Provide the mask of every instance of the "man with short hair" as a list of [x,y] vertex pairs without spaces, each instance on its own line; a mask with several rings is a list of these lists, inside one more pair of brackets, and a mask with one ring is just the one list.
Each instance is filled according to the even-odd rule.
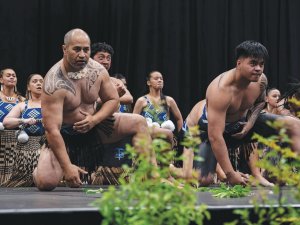
[[[63,58],[50,69],[45,78],[42,96],[42,105],[43,121],[46,133],[47,142],[41,151],[38,166],[34,172],[34,179],[37,186],[40,190],[52,190],[57,186],[63,177],[69,187],[79,187],[82,183],[79,175],[88,173],[81,168],[87,168],[90,172],[101,163],[101,150],[102,144],[115,142],[129,135],[135,136],[139,133],[144,134],[146,141],[151,141],[146,122],[142,116],[134,117],[130,114],[113,113],[118,109],[119,99],[118,94],[112,83],[106,69],[100,64],[90,58],[90,39],[87,33],[80,29],[72,29],[65,35],[63,49]],[[95,110],[94,103],[100,97],[102,101],[102,107],[97,111]],[[146,151],[149,149],[136,149],[140,151]],[[152,158],[152,163],[156,164],[155,158]]]
[[[265,121],[282,121],[292,141],[291,146],[294,151],[300,152],[300,120],[287,116],[281,116],[261,112],[265,105],[265,93],[267,85],[267,78],[263,73],[265,61],[268,56],[267,50],[263,45],[258,42],[252,41],[245,41],[236,47],[236,67],[217,76],[209,85],[206,92],[206,100],[199,102],[199,106],[193,109],[192,113],[189,117],[188,125],[195,125],[195,117],[198,117],[198,122],[201,132],[201,142],[198,155],[204,159],[200,162],[194,162],[194,167],[200,170],[199,180],[202,185],[210,185],[213,181],[213,173],[215,172],[217,162],[219,163],[226,176],[229,183],[233,185],[238,184],[246,185],[248,181],[248,176],[234,170],[229,158],[229,153],[231,149],[235,149],[244,143],[248,143],[252,141],[252,136],[254,132],[266,137],[279,133],[275,130],[267,125]],[[183,171],[182,176],[191,176],[191,162],[190,157],[187,157],[185,166],[189,171]],[[177,170],[171,167],[171,170]],[[189,127],[183,126],[187,129]]]
[[[105,67],[108,72],[111,67],[112,59],[114,52],[112,46],[104,42],[98,42],[91,45],[91,58],[93,59]],[[133,102],[133,98],[131,94],[123,82],[116,78],[111,76],[111,80],[116,87],[119,93],[120,101],[121,105],[132,104]]]

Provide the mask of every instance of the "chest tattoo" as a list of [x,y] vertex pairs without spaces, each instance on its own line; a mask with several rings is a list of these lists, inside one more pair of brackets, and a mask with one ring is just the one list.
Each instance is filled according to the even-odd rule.
[[64,89],[71,92],[72,94],[76,95],[76,91],[74,86],[71,81],[64,77],[64,76],[60,68],[56,69],[58,70],[48,73],[47,76],[45,78],[44,86],[44,90],[46,94],[51,95],[56,91],[60,89]]

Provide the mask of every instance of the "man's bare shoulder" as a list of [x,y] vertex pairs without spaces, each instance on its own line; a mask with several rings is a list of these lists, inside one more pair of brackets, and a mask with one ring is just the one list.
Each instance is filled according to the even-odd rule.
[[99,76],[101,74],[107,74],[108,76],[108,72],[107,71],[101,64],[94,60],[90,58],[86,66],[86,68],[89,72],[89,74],[93,74]]
[[43,88],[44,93],[48,95],[52,95],[58,90],[64,89],[68,91],[69,91],[75,95],[76,93],[76,91],[74,86],[71,81],[66,78],[63,74],[61,67],[61,65],[62,61],[60,61],[54,65],[48,72],[45,77],[44,81]]
[[210,96],[211,95],[218,94],[218,92],[230,91],[231,75],[233,72],[233,70],[229,70],[217,76],[209,85],[207,89],[207,94],[208,92]]

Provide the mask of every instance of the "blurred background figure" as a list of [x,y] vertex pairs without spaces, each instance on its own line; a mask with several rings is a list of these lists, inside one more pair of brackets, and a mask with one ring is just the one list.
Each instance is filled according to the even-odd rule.
[[[126,101],[126,99],[124,99],[124,94],[121,98],[120,96],[120,103],[119,112],[124,113],[132,113],[132,104],[131,106],[132,102],[130,100],[128,104],[124,103],[129,101]],[[128,90],[126,77],[123,75],[119,73],[117,73],[113,75],[114,78],[119,79],[123,83],[127,90]]]

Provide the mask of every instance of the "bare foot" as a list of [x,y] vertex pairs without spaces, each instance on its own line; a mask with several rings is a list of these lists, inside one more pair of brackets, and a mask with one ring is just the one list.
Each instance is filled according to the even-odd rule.
[[173,186],[180,188],[183,188],[184,186],[185,185],[177,181],[174,177],[170,176],[166,179],[165,178],[161,178],[161,183],[167,184]]
[[250,183],[253,183],[251,184],[255,186],[260,185],[266,187],[273,187],[274,185],[274,184],[270,182],[262,176],[261,175],[253,177],[254,180]]
[[172,164],[169,165],[169,170],[172,176],[175,176],[173,177],[184,179],[184,177],[183,168],[178,168],[176,167]]

